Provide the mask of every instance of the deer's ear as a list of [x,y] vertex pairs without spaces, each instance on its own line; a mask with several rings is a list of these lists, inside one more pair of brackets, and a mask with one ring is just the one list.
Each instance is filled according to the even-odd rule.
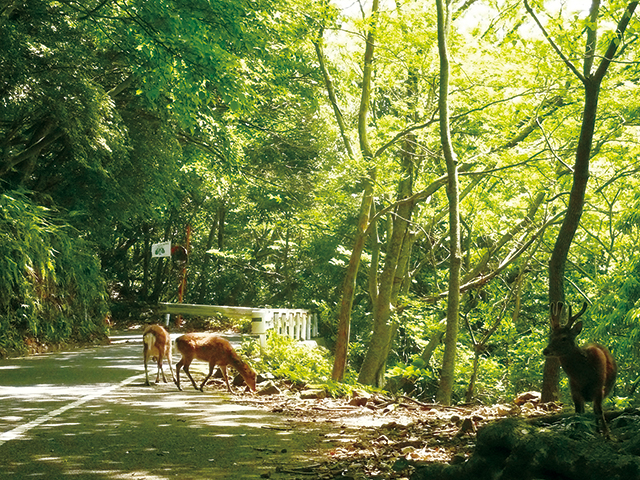
[[572,326],[571,330],[574,335],[578,335],[582,330],[583,326],[583,322],[581,321],[579,321]]

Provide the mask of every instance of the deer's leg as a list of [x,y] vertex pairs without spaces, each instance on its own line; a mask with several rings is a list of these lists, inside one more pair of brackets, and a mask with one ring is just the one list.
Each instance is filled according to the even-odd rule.
[[171,348],[169,348],[167,352],[166,359],[167,357],[167,362],[169,366],[172,379],[172,380],[175,384],[175,378],[173,369],[172,364],[172,357]]
[[162,372],[162,377],[164,381],[164,383],[166,383],[166,379],[164,373],[162,365],[162,356],[160,353],[157,358],[157,369],[156,384],[160,383],[159,382],[160,375]]
[[148,375],[148,348],[146,342],[144,345],[143,351],[144,363],[146,382],[145,380],[145,385],[149,386],[150,385]]
[[580,391],[579,391],[577,387],[571,389],[572,398],[575,406],[575,414],[583,414],[585,411],[585,401]]
[[605,438],[610,438],[610,433],[606,421],[602,407],[603,398],[602,394],[596,396],[593,403],[595,418],[596,416],[596,425]]
[[209,364],[209,370],[208,374],[205,378],[201,384],[200,389],[200,391],[203,391],[203,388],[206,383],[211,376],[215,367],[215,362],[214,364],[213,362]]
[[227,371],[227,366],[225,365],[221,365],[220,368],[223,378],[230,393],[233,393],[229,383]]
[[198,390],[198,388],[189,371],[189,367],[190,363],[184,362],[183,368],[185,372],[190,380],[194,388],[194,389]]
[[180,385],[180,379],[179,374],[180,370],[182,367],[183,363],[183,359],[182,359],[177,363],[176,368],[176,384],[179,390],[182,391],[182,389]]
[[191,381],[192,384],[197,391],[198,388],[190,373],[188,367],[189,369],[190,362],[185,361],[184,356],[178,363],[176,367],[176,384],[179,390],[181,390],[179,373],[181,368],[184,367],[185,372]]

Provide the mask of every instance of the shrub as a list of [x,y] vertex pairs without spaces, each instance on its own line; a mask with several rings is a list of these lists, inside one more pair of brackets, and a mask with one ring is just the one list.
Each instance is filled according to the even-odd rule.
[[258,359],[254,364],[259,371],[270,372],[275,378],[286,379],[298,384],[317,383],[324,383],[330,380],[332,369],[332,365],[329,352],[326,348],[311,346],[290,338],[269,331],[267,335],[265,351],[261,352],[258,343],[254,340],[244,344],[245,354]]

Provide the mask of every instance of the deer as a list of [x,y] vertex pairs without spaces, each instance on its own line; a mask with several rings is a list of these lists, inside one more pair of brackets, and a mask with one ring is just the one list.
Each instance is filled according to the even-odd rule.
[[615,360],[609,351],[604,346],[594,343],[589,344],[583,347],[576,346],[576,337],[582,331],[583,325],[582,321],[573,324],[585,311],[587,307],[586,301],[579,313],[572,317],[570,304],[566,326],[560,326],[560,318],[564,303],[559,302],[551,305],[550,310],[551,330],[548,344],[542,353],[547,357],[557,357],[563,369],[568,376],[572,399],[574,403],[576,414],[583,414],[585,410],[585,402],[593,402],[593,407],[596,418],[596,425],[602,424],[601,432],[606,438],[610,436],[602,407],[603,400],[611,391],[615,382],[617,373],[617,366]]
[[[214,367],[218,365],[229,392],[233,393],[227,376],[227,366],[231,366],[240,374],[251,391],[256,392],[256,374],[248,364],[241,359],[228,340],[214,334],[202,333],[189,333],[176,338],[176,347],[182,356],[176,367],[176,386],[182,391],[180,384],[180,369],[183,367],[194,388],[202,392],[205,384],[212,374]],[[189,366],[195,358],[209,363],[209,373],[198,388],[189,371]]]
[[145,385],[150,385],[147,365],[148,359],[154,357],[157,361],[157,374],[155,384],[159,383],[160,372],[164,382],[167,383],[162,363],[164,358],[166,358],[172,375],[172,381],[175,381],[172,364],[171,342],[170,335],[166,329],[159,325],[148,325],[143,332],[143,351],[145,372],[146,380]]

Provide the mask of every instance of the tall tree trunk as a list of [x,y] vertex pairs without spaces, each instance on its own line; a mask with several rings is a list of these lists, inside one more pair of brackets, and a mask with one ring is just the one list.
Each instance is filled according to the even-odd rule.
[[148,299],[150,282],[151,282],[150,270],[151,250],[151,240],[149,232],[149,224],[145,223],[142,228],[143,232],[144,250],[142,257],[143,257],[143,282],[142,289],[141,293],[143,298]]
[[[397,327],[395,323],[390,321],[392,306],[396,306],[401,284],[405,274],[407,261],[405,257],[410,246],[410,230],[409,226],[415,205],[412,201],[401,202],[413,196],[413,186],[417,164],[415,153],[415,134],[411,133],[405,137],[402,152],[402,172],[398,187],[396,202],[397,206],[391,218],[384,267],[375,290],[376,296],[372,298],[373,306],[373,333],[359,375],[359,381],[365,384],[383,386],[385,365],[390,352]],[[407,97],[410,101],[410,107],[416,96],[417,77],[410,72],[407,81]]]
[[[591,147],[595,125],[600,83],[591,78],[585,80],[585,105],[583,111],[583,119],[574,168],[573,183],[569,199],[569,203],[566,215],[559,231],[549,263],[549,303],[565,302],[564,281],[564,273],[569,250],[581,218],[589,175],[589,164]],[[560,363],[557,357],[546,357],[543,373],[543,379],[541,401],[546,402],[558,401],[559,395]]]
[[451,405],[458,331],[458,318],[459,314],[461,253],[459,207],[459,191],[457,161],[451,142],[448,107],[449,63],[447,41],[450,22],[449,7],[447,0],[436,0],[438,31],[438,44],[440,64],[439,107],[441,142],[446,163],[448,180],[447,191],[449,206],[450,244],[449,286],[448,291],[447,322],[444,354],[439,388],[436,394],[436,400],[444,405]]
[[[586,45],[582,74],[562,52],[547,33],[526,0],[525,7],[536,22],[551,45],[568,67],[583,83],[585,91],[585,100],[580,135],[576,153],[572,185],[567,212],[558,234],[549,263],[549,303],[564,301],[564,277],[565,267],[570,247],[580,222],[589,175],[589,165],[596,120],[600,86],[617,51],[629,21],[637,7],[638,1],[630,2],[618,24],[615,38],[611,40],[607,50],[596,71],[592,74],[592,67],[597,45],[597,22],[600,0],[593,0],[590,12],[590,21],[586,28]],[[558,358],[547,358],[544,366],[541,402],[558,400],[559,364]]]
[[198,287],[197,292],[196,303],[207,303],[206,294],[207,281],[209,277],[208,267],[211,260],[211,255],[206,253],[209,250],[213,247],[213,243],[216,236],[218,224],[217,214],[211,225],[210,230],[204,250],[205,251],[205,255],[202,261],[199,278],[197,282]]
[[378,273],[380,262],[380,250],[381,244],[378,229],[378,223],[375,217],[375,203],[372,202],[371,209],[371,219],[369,227],[370,233],[369,233],[371,256],[370,266],[368,278],[368,286],[369,294],[372,304],[377,303],[378,291]]
[[[396,326],[390,322],[391,307],[396,303],[399,290],[399,280],[397,274],[404,243],[407,238],[408,227],[414,205],[410,201],[399,204],[394,216],[391,236],[387,244],[384,267],[380,276],[373,311],[373,333],[359,375],[358,381],[364,384],[381,386],[384,375],[383,369],[391,348]],[[399,199],[410,197],[412,192],[413,172],[413,159],[405,159],[403,173],[403,178],[400,182],[398,195]],[[406,155],[412,156],[411,150]]]
[[338,317],[338,329],[335,350],[335,356],[332,374],[333,381],[342,381],[346,368],[348,353],[348,346],[350,334],[350,319],[361,255],[367,238],[367,230],[373,197],[373,189],[376,178],[375,169],[372,169],[365,185],[359,216],[355,242],[343,283],[342,295]]
[[[335,381],[341,381],[344,375],[348,353],[351,311],[355,289],[355,284],[359,267],[361,254],[364,247],[373,197],[373,189],[376,177],[376,168],[370,168],[369,177],[366,181],[359,216],[357,233],[343,285],[343,291],[338,320],[338,334],[332,378]],[[358,126],[360,149],[364,160],[368,165],[374,157],[369,144],[367,126],[368,120],[374,50],[375,46],[375,34],[379,4],[378,0],[374,0],[372,6],[371,21],[366,39],[360,108],[358,115]]]
[[225,231],[226,207],[226,203],[224,199],[222,199],[217,212],[217,224],[218,228],[217,245],[217,249],[222,250],[223,249],[225,237]]

